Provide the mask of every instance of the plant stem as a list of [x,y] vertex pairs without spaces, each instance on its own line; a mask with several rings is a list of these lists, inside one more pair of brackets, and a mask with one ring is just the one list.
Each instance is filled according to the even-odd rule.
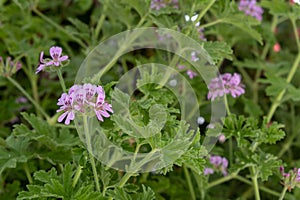
[[96,41],[99,36],[100,31],[101,29],[106,16],[105,13],[107,9],[108,0],[106,0],[103,5],[103,8],[101,16],[97,24],[95,31],[95,37]]
[[207,28],[207,27],[215,25],[219,23],[223,22],[222,19],[219,19],[212,22],[208,23],[207,23],[201,26],[200,24],[199,28]]
[[225,176],[212,182],[207,185],[206,189],[209,189],[210,188],[218,185],[233,179],[236,177],[236,174],[231,174],[226,176]]
[[228,146],[229,144],[229,163],[233,164],[233,139],[231,136],[228,141],[229,141]]
[[231,115],[231,114],[228,103],[227,96],[225,93],[224,98],[224,102],[228,116]]
[[254,166],[251,166],[250,169],[253,186],[254,191],[255,195],[255,199],[258,200],[260,200],[259,185],[258,187],[257,175],[256,170]]
[[81,40],[69,33],[66,29],[62,27],[51,19],[46,16],[42,13],[35,7],[33,7],[32,11],[35,13],[47,22],[53,26],[57,29],[66,34],[69,38],[78,43],[81,47],[86,49],[87,47],[88,46],[84,44]]
[[89,159],[92,166],[92,168],[96,190],[100,192],[100,188],[99,183],[97,171],[94,158],[92,154],[92,149],[91,140],[90,136],[89,131],[88,116],[84,115],[83,117],[84,131],[86,139],[88,154],[89,152]]
[[296,19],[292,18],[291,19],[292,24],[295,37],[298,49],[298,51],[300,51],[300,47],[299,36],[298,29],[296,23]]
[[79,165],[77,168],[76,172],[73,179],[72,187],[74,188],[76,185],[79,179],[82,172],[82,166]]
[[29,170],[28,163],[24,163],[23,168],[24,166],[24,170],[25,172],[29,183],[32,184],[33,183],[33,179],[32,178]]
[[279,200],[283,200],[287,190],[287,187],[284,187],[280,195]]
[[[296,72],[298,68],[300,61],[300,45],[298,33],[295,19],[292,18],[291,20],[293,27],[294,32],[297,45],[298,49],[298,53],[296,58],[290,71],[286,80],[287,83],[290,83]],[[267,116],[267,121],[269,122],[273,116],[278,106],[279,106],[282,99],[286,91],[286,89],[283,89],[276,97],[271,107]]]
[[[205,188],[207,189],[218,185],[233,179],[235,179],[245,183],[249,185],[253,185],[253,183],[247,179],[234,173],[219,179],[208,184],[209,185]],[[260,186],[259,188],[260,190],[270,194],[274,196],[278,196],[279,198],[280,194],[279,193],[272,190],[263,186]]]
[[194,23],[195,24],[201,20],[202,18],[212,6],[215,2],[217,0],[211,0],[209,4],[207,5],[205,9],[204,8],[198,16]]
[[[279,198],[280,194],[279,193],[272,190],[266,187],[262,186],[259,187],[260,190],[273,195],[276,196],[278,196]],[[245,178],[241,176],[238,175],[234,178],[249,185],[252,185],[252,182]]]
[[183,168],[184,172],[188,185],[188,186],[192,200],[196,200],[195,192],[193,186],[189,172],[187,167],[185,166],[187,165],[183,165]]
[[122,188],[126,183],[129,179],[134,173],[126,173],[121,179],[118,184],[118,187]]
[[[39,97],[37,83],[37,76],[36,76],[33,74],[34,68],[32,64],[31,65],[31,61],[27,55],[26,57],[26,61],[28,68],[28,70],[25,70],[27,68],[24,68],[24,70],[26,74],[30,82],[33,96],[33,98],[38,105],[39,105]],[[36,112],[39,117],[40,113],[38,109],[36,107]]]
[[[233,163],[233,140],[231,136],[229,139],[229,145],[228,143],[229,147],[229,162],[232,163]],[[228,103],[227,96],[225,93],[224,98],[224,102],[228,116],[232,115],[231,114],[230,109]]]
[[48,120],[50,119],[50,118],[44,110],[39,105],[27,92],[19,83],[12,78],[11,77],[7,77],[7,78],[17,89],[21,91],[24,96],[35,106],[37,110],[39,110],[44,117]]
[[[276,97],[274,101],[271,106],[271,107],[267,116],[267,120],[269,123],[274,114],[277,108],[280,104],[283,97],[286,91],[286,89],[283,89]],[[286,80],[287,83],[290,83],[293,77],[294,76],[300,62],[300,53],[299,51],[295,60],[291,70],[290,71]]]
[[285,142],[285,143],[282,147],[280,151],[277,156],[277,157],[281,157],[287,150],[289,150],[294,140],[298,135],[298,131],[293,131],[292,135],[289,137],[287,142]]
[[201,178],[198,177],[201,176],[197,173],[193,171],[192,171],[194,178],[196,181],[198,188],[198,189],[200,193],[201,199],[204,199],[205,197],[205,187],[204,189],[203,184]]
[[[152,151],[148,153],[146,157],[144,157],[137,165],[135,162],[131,162],[134,163],[129,165],[132,165],[128,168],[130,169],[134,168],[133,172],[127,172],[121,179],[117,185],[118,187],[122,188],[126,183],[132,175],[133,175],[140,170],[140,169],[143,165],[149,161],[150,161],[150,159],[153,155],[154,154],[159,150],[157,149],[153,149]],[[137,153],[137,152],[138,151],[134,152]]]
[[60,69],[58,69],[57,72],[57,74],[59,78],[60,84],[62,88],[63,92],[64,92],[68,91],[66,90],[66,86],[64,80]]

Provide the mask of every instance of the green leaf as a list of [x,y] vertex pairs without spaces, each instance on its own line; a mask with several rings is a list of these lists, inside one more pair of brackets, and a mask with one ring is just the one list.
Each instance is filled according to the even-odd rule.
[[226,138],[232,137],[232,136],[236,138],[239,147],[246,147],[250,145],[248,138],[254,139],[258,136],[256,131],[252,131],[258,128],[258,121],[252,118],[245,118],[244,116],[240,116],[230,115],[223,120],[224,126],[223,133],[225,134]]
[[29,149],[30,149],[30,143],[29,138],[23,137],[16,137],[12,135],[6,139],[6,147],[0,147],[0,174],[2,174],[5,169],[10,168],[16,168],[18,163],[24,163],[28,161],[28,159],[32,158],[33,154],[32,153]]
[[242,170],[247,168],[248,167],[253,166],[255,165],[255,161],[249,157],[254,154],[251,151],[247,150],[243,150],[241,151],[235,151],[235,154],[236,162],[231,164],[230,169],[229,167],[229,172],[232,173],[236,173]]
[[216,64],[217,62],[222,60],[225,58],[232,60],[231,54],[233,53],[233,52],[230,46],[225,42],[221,42],[217,41],[213,42],[211,41],[207,41],[209,42],[203,42],[204,46],[204,48],[213,59],[213,60]]
[[59,147],[72,147],[77,145],[80,144],[79,138],[77,137],[75,137],[75,135],[71,133],[69,128],[61,128],[58,133],[56,139],[55,137],[56,146]]
[[242,60],[244,61],[237,61],[239,60],[234,61],[234,65],[237,66],[239,66],[251,69],[265,69],[265,67],[264,63],[258,60],[246,59]]
[[51,168],[51,170],[47,172],[43,170],[38,171],[34,173],[34,178],[37,180],[42,182],[43,183],[48,183],[50,179],[51,180],[54,179],[59,180],[59,175],[58,177],[57,172],[55,168]]
[[142,184],[142,189],[143,189],[142,193],[137,194],[136,197],[137,200],[154,200],[155,198],[155,194],[153,190],[149,187],[147,187],[143,185]]
[[113,106],[116,111],[117,109],[119,113],[121,110],[124,111],[120,113],[123,113],[127,111],[130,100],[130,96],[127,94],[122,92],[120,89],[116,88],[112,91],[112,93],[111,94],[113,102]]
[[166,121],[167,115],[164,106],[160,105],[161,104],[156,104],[149,109],[149,115],[150,119],[148,124],[145,126],[140,126],[135,122],[129,118],[129,116],[125,117],[120,115],[115,115],[113,119],[124,132],[132,136],[139,137],[148,138],[160,132],[162,129]]
[[69,164],[66,164],[64,169],[63,172],[62,176],[63,188],[64,192],[70,196],[72,195],[72,190],[74,189],[70,186],[72,186],[72,178],[74,174],[74,172],[73,172],[71,164],[67,163]]
[[265,143],[266,144],[274,144],[278,141],[284,138],[285,132],[281,129],[285,126],[276,122],[269,123],[265,117],[261,125],[260,126],[257,119],[251,117],[247,118],[240,116],[238,117],[234,115],[230,115],[224,119],[224,127],[223,131],[227,138],[228,137],[234,136],[237,140],[239,147],[250,147],[251,142],[256,142],[259,144]]
[[261,44],[263,44],[262,38],[260,33],[259,33],[254,29],[250,26],[254,25],[258,25],[260,24],[256,19],[251,16],[247,16],[243,13],[239,13],[235,14],[229,15],[222,19],[220,20],[224,23],[231,24],[241,29],[247,33]]
[[[195,172],[200,175],[203,174],[203,173],[205,166],[206,161],[203,156],[200,156],[203,148],[192,148],[188,150],[187,150],[181,158],[180,157],[181,162],[179,165],[180,167],[183,163],[184,164]],[[178,161],[176,161],[177,166],[178,165]]]
[[149,186],[154,190],[156,194],[161,193],[162,193],[169,188],[171,184],[172,184],[170,179],[168,177],[164,176],[155,176],[151,179],[147,180],[147,186]]
[[287,95],[287,99],[289,99],[289,98],[293,100],[294,101],[300,101],[300,90],[299,88],[295,88],[295,87],[291,85],[288,89]]
[[290,12],[289,6],[287,2],[283,0],[263,0],[260,4],[262,7],[267,8],[272,15],[288,16],[289,10]]
[[267,72],[265,75],[266,75],[267,79],[260,79],[260,82],[265,83],[267,83],[272,84],[268,86],[266,90],[266,94],[269,96],[276,96],[282,91],[291,87],[291,85],[290,84],[286,82],[286,80],[276,75],[277,74]]
[[147,12],[150,7],[150,6],[147,1],[146,3],[145,0],[122,0],[119,2],[125,5],[129,5],[137,12],[138,12],[140,17],[144,17],[145,16]]
[[264,119],[261,130],[258,131],[259,136],[257,140],[259,143],[274,144],[278,141],[282,140],[285,136],[285,132],[281,129],[285,127],[284,126],[283,124],[278,124],[277,122],[273,122],[270,124],[268,123],[266,118],[264,118]]
[[62,128],[58,130],[52,126],[50,126],[47,122],[40,118],[32,114],[22,113],[22,115],[29,123],[32,126],[33,130],[30,130],[27,126],[23,125],[25,124],[15,125],[13,132],[13,134],[19,137],[21,136],[24,137],[30,138],[31,140],[35,140],[40,142],[46,146],[54,151],[57,149],[61,149],[60,150],[72,147],[77,145],[80,144],[79,138],[70,132],[70,129],[66,128]]
[[0,199],[11,200],[15,200],[16,198],[16,196],[21,189],[21,184],[19,180],[15,180],[11,183],[9,183],[7,182],[1,186],[1,190],[2,192],[0,194]]
[[79,0],[74,0],[75,5],[76,3],[76,7],[78,6],[81,10],[87,12],[90,7],[92,6],[93,2],[93,0],[87,0],[83,1]]
[[271,176],[274,172],[278,172],[279,167],[282,165],[282,161],[280,160],[276,157],[271,154],[267,154],[263,152],[262,152],[258,155],[256,154],[252,156],[252,158],[257,164],[258,178],[259,176],[262,180],[263,181],[267,181],[269,176]]
[[[125,4],[115,3],[111,1],[106,1],[108,2],[107,4],[108,8],[106,13],[111,23],[112,24],[116,24],[116,22],[121,22],[127,26],[125,27],[131,27],[132,24],[134,24],[135,18],[131,11],[131,7],[129,4]],[[115,16],[118,16],[118,18],[115,18]]]
[[[23,191],[19,192],[17,199],[18,200],[33,199],[37,199],[41,197],[40,193],[41,193],[42,188],[41,186],[33,185],[28,185],[26,186],[28,190],[29,191]],[[46,193],[45,196],[42,197],[46,197]]]
[[76,29],[69,27],[71,26],[67,26],[64,28],[68,28],[68,33],[69,31],[72,35],[81,37],[82,38],[86,40],[87,41],[91,40],[90,39],[90,33],[89,26],[86,24],[75,18],[68,18],[68,19]]
[[96,200],[104,199],[102,195],[98,192],[94,192],[94,186],[89,184],[87,186],[85,182],[77,182],[78,190],[72,186],[73,181],[73,177],[75,173],[72,166],[68,162],[64,167],[61,174],[59,176],[55,168],[53,168],[47,172],[43,170],[39,171],[34,174],[34,179],[40,182],[40,185],[27,185],[28,191],[23,191],[19,193],[18,199],[39,199],[45,197],[50,197],[66,199],[86,200],[91,199],[98,199]]
[[99,193],[94,191],[94,186],[92,185],[87,185],[85,186],[81,186],[77,192],[75,193],[74,198],[74,199],[79,200],[103,200],[108,199],[106,198],[101,195],[99,195]]
[[259,104],[254,103],[252,100],[248,99],[243,96],[242,99],[244,103],[244,109],[245,113],[247,113],[251,116],[249,117],[257,118],[261,116],[262,114],[263,116],[263,112],[260,106],[259,105]]
[[132,200],[131,196],[128,194],[126,192],[123,188],[117,188],[113,191],[113,195],[114,199],[123,200]]

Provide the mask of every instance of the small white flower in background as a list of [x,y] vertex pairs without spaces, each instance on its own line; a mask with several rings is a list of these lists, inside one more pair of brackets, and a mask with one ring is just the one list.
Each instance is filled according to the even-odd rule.
[[199,116],[197,119],[197,123],[200,125],[204,124],[205,120],[202,116]]
[[[197,22],[195,25],[197,29],[199,35],[199,39],[202,40],[206,40],[205,36],[204,35],[204,28],[200,28],[199,25],[200,27],[200,22]],[[195,15],[190,17],[189,15],[185,15],[184,18],[185,16],[185,21],[188,22],[190,21],[194,23],[198,17],[200,15],[196,14]]]
[[[196,15],[195,15],[191,17],[187,15],[185,15],[185,18],[186,22],[191,21],[193,22],[197,19],[198,15],[197,13]],[[198,22],[194,25],[199,26],[200,24],[200,22]]]
[[173,79],[174,80],[170,80],[169,83],[170,86],[175,87],[177,84],[177,80]]

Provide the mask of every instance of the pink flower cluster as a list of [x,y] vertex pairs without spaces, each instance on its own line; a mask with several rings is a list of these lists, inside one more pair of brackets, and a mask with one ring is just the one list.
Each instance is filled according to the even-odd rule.
[[225,157],[217,156],[211,156],[210,158],[210,162],[213,166],[213,168],[205,168],[204,171],[204,175],[207,175],[212,174],[216,171],[217,171],[221,172],[225,177],[228,173],[227,171],[228,165],[228,161]]
[[154,10],[159,10],[168,6],[170,6],[174,8],[178,8],[179,7],[178,4],[178,0],[151,0],[150,8]]
[[45,67],[50,66],[55,66],[57,67],[61,65],[61,62],[69,60],[67,55],[63,56],[61,56],[62,54],[62,48],[57,46],[54,46],[50,48],[50,54],[52,58],[52,60],[50,59],[45,59],[43,58],[44,54],[43,50],[40,55],[40,63],[36,71],[36,74],[45,69]]
[[226,94],[231,94],[231,96],[235,98],[245,93],[244,87],[241,83],[241,77],[239,74],[235,73],[233,75],[229,73],[224,73],[226,74],[220,75],[220,77],[212,79],[208,87],[209,91],[208,96],[207,98],[213,100],[217,98],[217,97],[221,97],[225,95]]
[[88,115],[91,113],[95,113],[99,121],[103,121],[103,117],[108,117],[110,116],[109,112],[113,114],[112,106],[105,101],[105,92],[101,86],[98,86],[88,83],[83,85],[74,85],[69,89],[68,93],[63,93],[59,99],[57,104],[61,107],[56,111],[59,112],[63,111],[63,112],[58,119],[58,122],[62,122],[65,118],[65,124],[69,125],[71,120],[74,120],[76,112],[82,113]]
[[294,169],[289,171],[289,173],[285,173],[284,171],[284,167],[282,166],[280,166],[279,170],[282,175],[283,182],[281,183],[286,187],[287,187],[290,192],[295,186],[300,186],[300,168],[294,168]]
[[244,12],[247,15],[253,16],[254,17],[259,21],[263,20],[262,19],[262,15],[264,11],[259,5],[258,7],[256,0],[240,0],[239,5],[239,10]]

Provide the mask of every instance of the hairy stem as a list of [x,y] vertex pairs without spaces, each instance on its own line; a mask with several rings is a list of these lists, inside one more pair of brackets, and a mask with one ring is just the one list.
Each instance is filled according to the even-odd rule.
[[73,179],[72,187],[74,188],[76,185],[79,179],[82,172],[82,169],[83,167],[79,165],[80,166],[78,166]]
[[33,180],[29,170],[28,163],[24,163],[23,167],[26,174],[26,176],[28,180],[28,181],[31,185],[33,182]]
[[280,195],[279,200],[283,200],[285,196],[287,189],[287,187],[284,187]]
[[186,179],[190,193],[191,197],[192,200],[196,200],[195,192],[193,186],[189,172],[188,167],[187,169],[186,165],[183,165],[183,168]]
[[258,186],[257,175],[256,170],[254,166],[251,166],[250,169],[253,186],[254,191],[255,195],[255,199],[258,200],[260,200],[259,185]]
[[223,177],[212,182],[207,185],[206,189],[209,189],[210,188],[218,185],[233,179],[236,177],[236,174],[230,174],[228,175]]
[[89,158],[92,168],[96,190],[100,192],[100,188],[98,176],[95,162],[94,158],[92,154],[92,148],[90,135],[89,130],[88,117],[86,115],[84,116],[83,117],[84,131],[86,139],[88,154],[89,152]]
[[[289,73],[286,79],[286,82],[289,83],[290,83],[294,76],[298,68],[300,61],[300,45],[298,33],[295,19],[292,18],[291,20],[293,27],[294,32],[296,41],[298,48],[298,52],[297,56]],[[283,98],[286,91],[286,89],[283,89],[276,97],[274,101],[271,106],[271,107],[267,116],[267,121],[269,122],[273,116],[277,108],[280,104],[282,99]]]
[[60,84],[64,93],[65,92],[67,91],[64,79],[63,78],[62,73],[60,69],[58,69],[57,72],[57,74],[59,78]]
[[[282,99],[283,98],[286,91],[286,89],[283,89],[276,97],[274,101],[271,106],[271,107],[267,116],[267,121],[269,122],[273,116],[276,110],[280,104]],[[298,53],[291,70],[290,71],[286,80],[287,83],[290,83],[295,74],[300,62],[300,52]]]
[[[280,195],[279,193],[268,188],[264,186],[260,186],[259,188],[260,190],[273,195],[274,196],[275,196],[279,197]],[[249,185],[252,185],[252,182],[245,178],[241,176],[238,175],[234,178]]]
[[106,0],[103,5],[103,8],[101,16],[97,24],[95,31],[95,38],[96,40],[99,36],[100,31],[101,29],[106,16],[105,13],[107,9],[108,0]]

